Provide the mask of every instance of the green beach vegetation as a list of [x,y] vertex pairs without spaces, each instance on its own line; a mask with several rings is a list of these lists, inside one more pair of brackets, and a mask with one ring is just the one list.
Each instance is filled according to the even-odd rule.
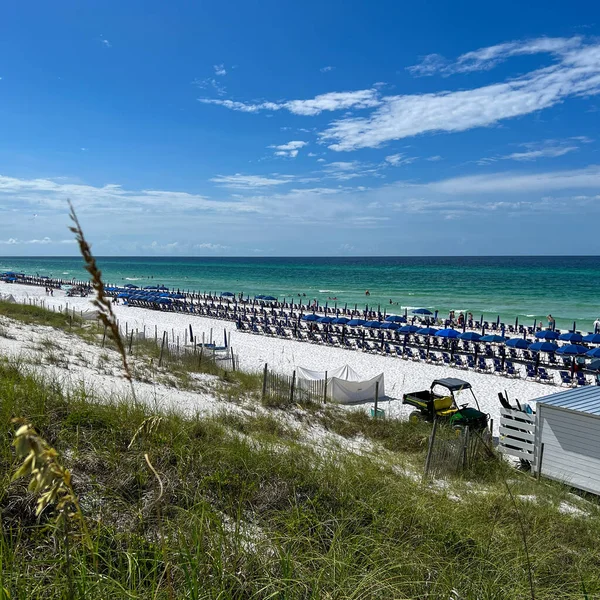
[[[429,427],[390,419],[371,419],[365,412],[314,403],[276,408],[261,405],[261,375],[221,371],[215,363],[172,356],[162,365],[163,372],[172,371],[173,396],[192,373],[207,370],[215,379],[215,401],[226,400],[241,410],[224,409],[211,414],[184,415],[175,411],[158,412],[128,395],[107,397],[93,386],[68,387],[20,359],[0,358],[0,449],[1,471],[0,597],[13,599],[62,598],[203,598],[453,598],[592,598],[600,595],[600,512],[597,499],[574,496],[566,486],[533,479],[499,460],[484,460],[460,476],[425,482],[421,480]],[[25,460],[15,452],[15,433],[30,423],[42,462],[51,456],[54,476],[46,481],[61,486],[66,474],[69,486],[39,504],[41,485],[28,490],[31,474],[13,478]],[[1,303],[0,314],[30,326],[48,324],[82,337],[100,353],[116,353],[108,339],[101,350],[102,333],[38,308]],[[137,361],[158,358],[155,344],[136,345],[130,361],[135,386]]]

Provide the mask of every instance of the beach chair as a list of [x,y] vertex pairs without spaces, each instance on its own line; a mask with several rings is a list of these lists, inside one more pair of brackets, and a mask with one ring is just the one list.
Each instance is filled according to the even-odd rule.
[[417,357],[413,354],[412,349],[407,347],[404,351],[404,358],[408,360],[408,359],[413,360],[418,360],[418,357]]
[[473,369],[475,370],[476,368],[475,359],[474,361],[474,356],[470,355],[468,355],[466,359],[468,368]]
[[575,382],[572,376],[566,371],[561,371],[559,372],[561,379],[561,384],[566,385],[570,387],[574,385],[576,383]]
[[585,386],[590,385],[589,381],[588,381],[583,372],[577,372],[576,375],[576,381],[578,386]]
[[460,355],[455,355],[454,358],[454,362],[455,366],[462,369],[467,369],[468,367],[467,366]]
[[504,368],[503,370],[501,362],[498,358],[494,358],[493,361],[493,369],[495,373],[502,374],[504,373]]
[[429,359],[431,363],[435,363],[437,364],[443,361],[441,355],[436,352],[430,352]]
[[527,364],[526,365],[526,378],[531,379],[533,379],[537,380],[537,374],[534,365],[530,363],[529,363]]
[[419,359],[426,362],[429,362],[429,360],[424,350],[420,348],[419,349],[418,351],[419,355]]
[[510,361],[506,361],[506,367],[505,371],[508,376],[511,377],[516,377],[514,378],[520,377],[520,376],[519,372],[515,369],[514,364]]
[[479,357],[478,360],[477,365],[477,369],[482,372],[489,372],[490,368],[487,363],[486,359],[483,357]]
[[444,365],[450,366],[451,364],[451,360],[450,355],[446,353],[442,353],[442,360]]
[[553,380],[544,367],[539,367],[538,370],[538,375],[540,382],[545,383],[553,383]]

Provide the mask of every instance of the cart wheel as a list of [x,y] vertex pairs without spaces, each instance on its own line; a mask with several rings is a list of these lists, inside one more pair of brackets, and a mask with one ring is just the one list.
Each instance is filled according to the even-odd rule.
[[423,415],[420,411],[414,411],[409,415],[409,419],[408,419],[410,423],[419,423],[425,421],[425,419]]
[[455,433],[456,437],[460,437],[462,435],[464,428],[465,427],[459,424],[453,424],[452,427],[453,432]]

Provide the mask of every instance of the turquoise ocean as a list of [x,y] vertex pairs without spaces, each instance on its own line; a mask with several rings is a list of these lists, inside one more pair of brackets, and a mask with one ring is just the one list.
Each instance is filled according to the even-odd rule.
[[[391,314],[424,307],[446,315],[449,310],[471,312],[476,319],[483,313],[485,320],[495,320],[498,314],[505,323],[518,319],[521,324],[533,324],[534,319],[545,321],[550,312],[556,319],[558,327],[570,327],[575,319],[578,329],[593,330],[592,322],[600,315],[598,287],[600,280],[600,257],[401,257],[236,258],[100,257],[98,262],[106,282],[118,284],[133,283],[142,286],[154,283],[187,290],[271,295],[284,298],[318,299],[320,303],[377,306]],[[56,257],[24,258],[0,257],[0,272],[7,270],[64,278],[88,279],[79,257]]]

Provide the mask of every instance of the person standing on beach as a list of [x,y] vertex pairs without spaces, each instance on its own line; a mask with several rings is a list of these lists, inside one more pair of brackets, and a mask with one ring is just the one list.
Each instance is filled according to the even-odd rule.
[[554,318],[550,313],[547,318],[548,324],[548,329],[553,330],[555,329],[555,320]]
[[599,333],[600,331],[600,317],[598,317],[594,322],[594,333]]

